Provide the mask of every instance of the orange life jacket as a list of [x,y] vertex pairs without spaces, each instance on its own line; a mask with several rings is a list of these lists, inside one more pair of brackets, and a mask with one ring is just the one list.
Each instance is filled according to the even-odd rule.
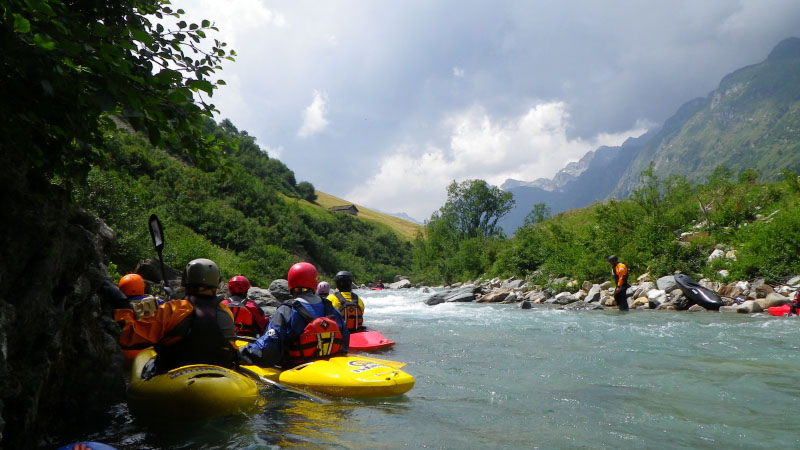
[[341,306],[339,310],[342,314],[346,326],[351,332],[360,330],[363,326],[363,312],[358,303],[358,296],[354,293],[351,292],[351,301],[347,301],[343,295],[337,292],[335,296],[339,299]]
[[323,300],[325,313],[323,317],[316,318],[298,301],[292,300],[287,302],[307,323],[303,332],[297,339],[290,341],[287,345],[289,360],[291,364],[296,365],[319,359],[331,357],[341,352],[343,335],[334,317],[334,309],[329,301]]
[[[222,303],[228,306],[233,315],[236,328],[237,335],[256,337],[260,337],[264,333],[264,329],[254,315],[249,306],[246,299],[240,302],[236,302],[231,299],[225,299]],[[256,304],[251,301],[253,307],[258,308]],[[265,322],[263,319],[261,322]]]

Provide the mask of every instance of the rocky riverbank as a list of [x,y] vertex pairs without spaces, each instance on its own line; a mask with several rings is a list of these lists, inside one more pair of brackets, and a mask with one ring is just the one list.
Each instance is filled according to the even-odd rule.
[[[617,308],[613,295],[614,287],[610,281],[600,284],[585,281],[581,284],[574,280],[566,282],[567,290],[557,292],[519,279],[497,279],[452,285],[432,294],[426,301],[429,306],[447,302],[465,302],[518,304],[520,308],[528,309],[538,305],[550,305],[559,309],[580,310],[597,310]],[[779,285],[770,285],[761,279],[724,284],[704,279],[699,280],[700,285],[718,294],[726,304],[718,309],[723,313],[759,313],[770,307],[788,304],[800,288],[800,276],[796,276]],[[710,311],[690,301],[680,289],[673,276],[666,276],[653,280],[648,273],[639,277],[634,285],[627,290],[629,309],[682,310],[693,312]]]

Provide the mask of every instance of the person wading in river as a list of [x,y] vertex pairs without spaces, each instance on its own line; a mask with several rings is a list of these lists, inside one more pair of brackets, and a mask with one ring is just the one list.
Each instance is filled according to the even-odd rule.
[[630,286],[628,282],[628,270],[627,266],[619,261],[617,255],[612,255],[607,258],[607,260],[612,267],[612,275],[614,278],[615,284],[614,299],[620,311],[628,311],[627,295],[627,291]]

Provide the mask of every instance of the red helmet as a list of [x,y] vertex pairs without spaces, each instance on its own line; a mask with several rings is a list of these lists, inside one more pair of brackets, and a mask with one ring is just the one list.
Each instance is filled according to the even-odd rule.
[[228,283],[228,289],[231,294],[246,294],[251,286],[250,282],[246,277],[239,275],[232,277]]
[[317,277],[318,273],[316,268],[312,264],[305,262],[301,262],[293,265],[288,272],[288,284],[290,291],[296,288],[307,288],[313,290],[315,290],[317,286]]
[[145,282],[143,278],[139,275],[134,273],[135,274],[129,274],[122,277],[119,283],[119,287],[122,292],[128,297],[139,296],[144,295],[145,287]]

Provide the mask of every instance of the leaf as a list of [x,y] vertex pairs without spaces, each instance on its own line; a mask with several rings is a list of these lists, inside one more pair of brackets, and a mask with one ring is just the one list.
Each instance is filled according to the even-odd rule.
[[131,33],[134,39],[135,39],[146,44],[149,44],[153,42],[153,38],[150,34],[145,31],[141,29],[136,28],[131,30]]
[[203,21],[202,19],[202,27],[205,28],[209,27],[211,23],[209,20],[204,19]]
[[54,41],[48,35],[44,34],[36,33],[34,36],[34,43],[39,47],[45,50],[49,51],[54,49],[56,45]]
[[30,22],[25,18],[20,15],[21,14],[13,14],[14,20],[14,31],[20,33],[30,33]]

